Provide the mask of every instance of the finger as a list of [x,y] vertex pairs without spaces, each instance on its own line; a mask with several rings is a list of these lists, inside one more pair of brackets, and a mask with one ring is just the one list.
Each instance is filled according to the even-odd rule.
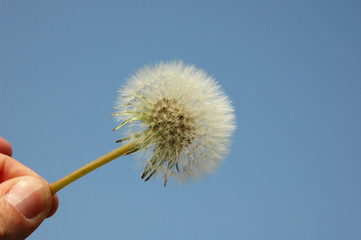
[[0,183],[9,179],[22,176],[32,176],[42,178],[38,174],[29,168],[17,161],[15,159],[8,156],[0,153],[0,173],[1,171],[0,178]]
[[46,182],[36,177],[30,176],[24,176],[11,179],[0,184],[0,239],[24,239],[34,231],[48,215],[51,208],[53,198]]
[[[9,179],[15,178],[23,176],[32,176],[42,180],[44,183],[49,185],[42,177],[32,170],[14,159],[8,156],[1,154],[0,155],[0,183],[1,183],[8,180]],[[52,197],[52,203],[51,207],[47,216],[48,217],[52,216],[56,211],[58,207],[58,198],[56,194]]]
[[1,137],[0,138],[0,153],[10,156],[12,156],[12,148],[9,142],[5,139]]

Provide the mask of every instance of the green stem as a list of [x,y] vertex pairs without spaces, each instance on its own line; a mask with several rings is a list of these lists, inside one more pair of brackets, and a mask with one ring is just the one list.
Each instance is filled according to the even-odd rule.
[[104,155],[73,172],[59,180],[49,185],[50,190],[53,195],[61,189],[78,179],[92,171],[105,164],[123,155],[125,155],[133,151],[137,146],[134,142],[130,142]]

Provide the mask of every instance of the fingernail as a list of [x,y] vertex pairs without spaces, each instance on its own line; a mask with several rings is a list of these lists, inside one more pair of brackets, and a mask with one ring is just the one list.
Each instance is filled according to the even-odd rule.
[[27,219],[33,219],[44,211],[46,207],[46,199],[47,195],[46,191],[41,183],[35,179],[29,178],[20,180],[17,184],[13,186],[7,194],[5,198],[13,207]]

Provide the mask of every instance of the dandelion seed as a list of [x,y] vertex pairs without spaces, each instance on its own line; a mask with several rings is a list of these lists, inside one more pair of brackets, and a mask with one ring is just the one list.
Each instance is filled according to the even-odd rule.
[[116,130],[126,125],[128,128],[125,132],[125,138],[118,141],[131,141],[138,145],[138,155],[145,160],[145,168],[141,177],[147,181],[153,176],[162,174],[165,186],[169,178],[174,177],[181,182],[191,179],[195,179],[212,172],[221,164],[224,156],[228,151],[231,135],[235,129],[233,109],[230,102],[214,79],[210,77],[203,71],[192,65],[186,65],[181,62],[166,63],[162,62],[152,67],[146,67],[140,70],[128,80],[126,86],[119,91],[119,97],[117,101],[117,112],[112,115],[121,123]]

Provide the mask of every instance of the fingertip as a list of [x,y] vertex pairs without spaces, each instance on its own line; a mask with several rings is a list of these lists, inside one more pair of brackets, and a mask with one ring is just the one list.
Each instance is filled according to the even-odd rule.
[[21,177],[12,182],[16,182],[6,194],[5,198],[10,205],[11,205],[28,220],[37,221],[42,218],[45,218],[51,207],[51,203],[50,200],[51,196],[45,187],[46,186],[41,179],[35,177],[28,176],[24,177]]
[[48,218],[54,215],[58,208],[59,202],[59,200],[57,194],[55,194],[54,196],[53,194],[52,200],[52,204],[49,212],[47,217],[45,218]]
[[2,221],[0,225],[0,239],[8,238],[5,239],[24,239],[34,231],[48,215],[51,209],[53,196],[51,194],[45,182],[41,178],[30,176],[23,176],[8,180],[0,184],[0,220]]
[[12,148],[10,143],[5,139],[1,137],[0,138],[0,153],[10,156],[12,156]]

